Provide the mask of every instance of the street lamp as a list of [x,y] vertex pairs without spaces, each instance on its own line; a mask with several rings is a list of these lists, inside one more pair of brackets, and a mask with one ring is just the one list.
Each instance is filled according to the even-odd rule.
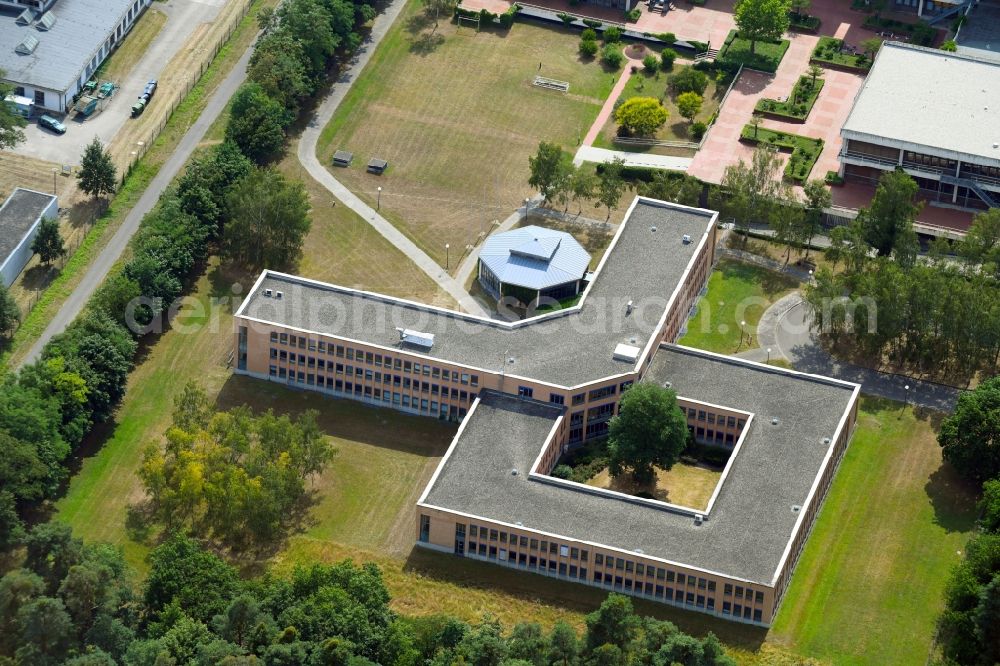
[[380,210],[380,199],[382,190],[382,186],[378,186],[377,189],[377,210]]
[[525,198],[524,201],[524,211],[525,209],[524,216],[526,220],[528,216],[528,208],[530,200],[529,198]]
[[[741,330],[741,337],[740,344],[742,344],[744,335],[746,335],[746,331],[745,330],[746,324],[745,320],[741,320],[740,324]],[[748,341],[748,347],[749,345],[749,339]]]
[[446,251],[446,270],[450,270],[450,244],[446,243],[445,247]]
[[908,395],[910,388],[911,387],[907,384],[905,385],[904,386],[904,407],[908,405]]
[[769,364],[770,360],[771,351],[772,351],[770,347],[766,349],[767,353],[767,364]]
[[53,196],[57,195],[57,177],[58,169],[54,167],[52,168],[53,178]]

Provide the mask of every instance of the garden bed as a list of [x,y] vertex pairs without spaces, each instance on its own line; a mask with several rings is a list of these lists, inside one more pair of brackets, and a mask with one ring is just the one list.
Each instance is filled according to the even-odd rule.
[[784,171],[784,178],[799,184],[805,183],[821,153],[824,143],[822,139],[815,139],[785,132],[776,131],[760,127],[755,130],[753,126],[745,125],[741,133],[741,140],[751,143],[768,142],[784,150],[790,150],[791,154]]
[[906,35],[910,36],[914,44],[925,46],[932,46],[938,31],[926,23],[910,23],[878,16],[870,15],[865,19],[863,26],[874,31],[887,30],[896,35]]
[[785,102],[773,99],[759,99],[755,107],[754,113],[785,120],[802,122],[807,118],[817,99],[824,84],[824,80],[820,78],[812,79],[809,75],[804,75],[799,78]]
[[824,66],[845,71],[865,73],[870,69],[872,62],[865,54],[844,53],[840,50],[844,42],[840,39],[825,36],[820,38],[810,58],[810,63]]
[[751,53],[751,42],[738,36],[737,30],[732,30],[728,35],[718,56],[719,60],[736,64],[741,64],[745,67],[752,69],[774,74],[790,44],[788,40],[783,39],[776,42],[757,41],[755,45],[755,52]]
[[817,33],[821,25],[821,21],[820,17],[803,14],[796,15],[794,12],[789,12],[789,29],[798,32]]

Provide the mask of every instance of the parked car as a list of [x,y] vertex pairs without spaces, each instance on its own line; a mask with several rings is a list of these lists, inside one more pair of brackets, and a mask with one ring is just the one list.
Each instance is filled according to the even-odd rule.
[[46,114],[39,117],[38,124],[41,126],[61,135],[66,132],[66,126],[61,122],[55,118]]

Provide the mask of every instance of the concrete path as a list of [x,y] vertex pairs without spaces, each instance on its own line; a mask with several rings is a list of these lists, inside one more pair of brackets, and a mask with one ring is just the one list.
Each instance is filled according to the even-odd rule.
[[314,179],[321,184],[345,205],[360,216],[393,245],[402,252],[461,305],[464,310],[475,315],[490,316],[464,289],[461,282],[452,277],[422,250],[394,226],[337,180],[321,163],[316,154],[319,136],[372,56],[378,45],[404,8],[405,0],[392,0],[375,20],[369,37],[360,47],[317,110],[300,137],[297,154],[300,162]]
[[626,166],[636,166],[681,171],[686,171],[692,162],[692,158],[677,157],[643,153],[636,153],[598,148],[588,145],[583,145],[578,150],[574,158],[574,163],[578,165],[584,162],[595,162],[602,163],[609,162],[617,156],[625,161]]
[[224,110],[230,98],[246,77],[246,70],[252,51],[252,45],[234,66],[232,70],[215,91],[198,118],[183,137],[175,150],[166,161],[124,221],[91,265],[81,280],[32,347],[21,365],[29,364],[39,357],[43,347],[51,338],[60,333],[79,315],[96,289],[101,285],[112,267],[119,259],[143,218],[156,204],[160,195],[169,185],[201,141],[211,125]]
[[819,343],[813,323],[812,311],[799,292],[794,292],[773,303],[762,316],[757,329],[756,341],[760,347],[735,355],[742,358],[763,363],[768,355],[766,349],[771,348],[770,360],[784,358],[798,371],[836,378],[861,384],[863,393],[941,411],[951,411],[960,393],[959,389],[898,374],[882,372],[848,363],[832,357]]

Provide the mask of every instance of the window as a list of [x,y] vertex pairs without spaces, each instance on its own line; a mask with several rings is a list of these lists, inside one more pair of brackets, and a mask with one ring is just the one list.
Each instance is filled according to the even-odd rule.
[[764,595],[762,591],[757,591],[756,590],[754,599],[755,603],[760,604],[764,603]]
[[733,592],[733,588],[732,584],[725,584],[724,587],[724,595],[729,596],[731,596]]
[[34,103],[40,106],[45,106],[45,95],[43,91],[37,90],[34,93]]
[[595,565],[600,566],[604,564],[603,560],[604,558],[603,554],[599,553],[597,553],[596,552],[594,561]]
[[551,403],[559,405],[564,405],[565,401],[564,396],[556,394],[550,394],[549,401]]
[[754,609],[753,612],[753,620],[756,622],[761,622],[762,620],[762,610],[760,609]]
[[579,559],[579,549],[575,547],[574,547],[570,549],[570,558],[574,560]]
[[420,533],[419,540],[425,543],[429,541],[430,517],[426,515],[421,515],[420,522]]
[[559,555],[563,557],[565,557],[569,556],[570,552],[570,548],[569,547],[564,545],[560,545],[559,548]]
[[576,406],[584,403],[586,394],[584,393],[580,393],[572,396],[572,405]]
[[615,394],[617,389],[615,385],[595,389],[590,391],[589,398],[592,401],[596,401]]
[[533,390],[531,387],[523,386],[518,386],[518,393],[519,397],[532,398],[533,396]]

